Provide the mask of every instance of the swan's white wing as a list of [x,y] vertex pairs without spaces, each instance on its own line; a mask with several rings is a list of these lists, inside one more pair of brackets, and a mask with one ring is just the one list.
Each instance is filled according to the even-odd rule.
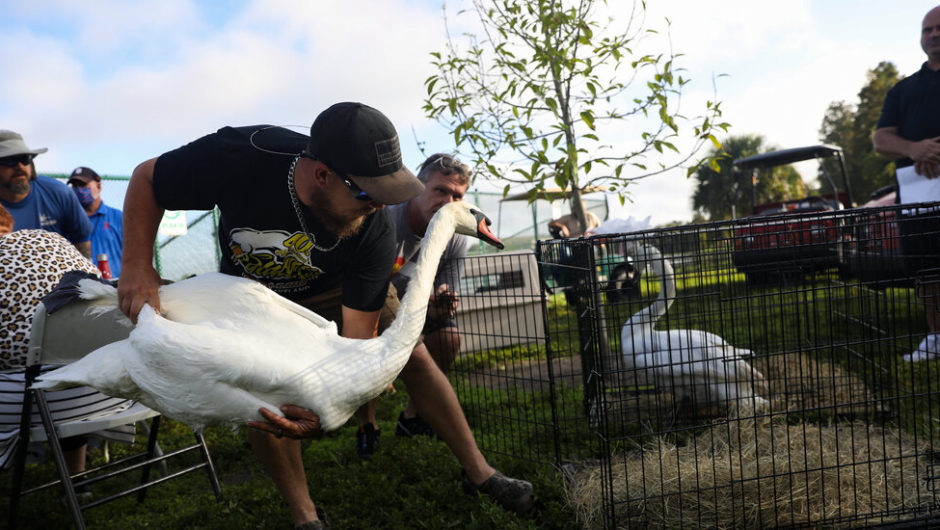
[[[382,359],[385,342],[380,339],[354,340],[328,334],[294,313],[274,309],[267,320],[255,322],[217,322],[193,324],[176,323],[143,311],[137,327],[130,337],[139,356],[127,364],[131,376],[152,397],[148,405],[172,417],[194,425],[197,421],[238,423],[258,417],[257,410],[263,406],[276,411],[280,404],[291,403],[308,408],[320,416],[322,427],[327,431],[341,426],[361,404],[378,395],[398,373],[389,371]],[[280,330],[272,335],[271,325]]]
[[125,369],[123,360],[127,351],[130,347],[129,340],[125,339],[104,346],[86,355],[81,359],[57,369],[43,374],[40,381],[36,382],[34,387],[49,390],[55,390],[80,385],[90,386],[109,396],[130,399],[139,399],[141,390],[135,385]]
[[168,416],[198,428],[211,423],[227,423],[239,425],[248,419],[259,419],[258,408],[264,406],[276,411],[276,407],[265,399],[263,394],[229,384],[223,377],[226,352],[240,341],[230,334],[227,341],[220,337],[223,331],[202,326],[176,324],[158,317],[148,305],[140,313],[137,328],[131,333],[130,340],[132,347],[125,363],[129,375],[146,396],[140,401]]
[[256,281],[219,273],[207,273],[161,287],[161,308],[168,319],[183,323],[195,323],[211,321],[223,318],[233,318],[241,320],[266,319],[272,307],[283,308],[301,317],[310,323],[336,335],[336,324],[323,317],[275,293]]

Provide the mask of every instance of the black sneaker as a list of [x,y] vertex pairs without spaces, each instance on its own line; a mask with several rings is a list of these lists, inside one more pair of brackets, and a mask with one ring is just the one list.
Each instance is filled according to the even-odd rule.
[[[93,498],[93,493],[89,485],[83,484],[74,488],[77,500],[80,505],[90,502]],[[68,502],[67,495],[61,495],[61,503],[67,506]]]
[[79,486],[75,487],[75,492],[79,502],[86,502],[90,501],[93,497],[93,493],[89,485],[84,484]]
[[436,436],[436,432],[418,416],[408,419],[404,417],[404,411],[399,416],[395,432],[396,436],[405,437],[411,437],[421,435],[432,437]]
[[356,434],[356,451],[359,457],[370,460],[378,447],[379,443],[380,430],[375,428],[371,423],[362,424]]
[[529,510],[534,502],[532,484],[526,481],[507,477],[497,471],[488,479],[478,486],[474,485],[464,473],[463,476],[463,486],[466,491],[483,493],[489,496],[505,509],[521,514]]
[[310,521],[298,526],[293,526],[294,530],[326,530],[330,528],[330,526],[325,513],[318,505],[316,509],[318,520]]

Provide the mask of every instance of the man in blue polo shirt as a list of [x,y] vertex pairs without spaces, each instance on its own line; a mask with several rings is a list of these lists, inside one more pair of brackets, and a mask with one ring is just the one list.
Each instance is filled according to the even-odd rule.
[[29,229],[41,229],[59,233],[71,242],[82,254],[90,259],[91,255],[90,235],[92,230],[91,224],[73,193],[65,185],[53,178],[37,174],[33,162],[36,155],[46,152],[46,148],[31,150],[25,143],[21,135],[10,130],[0,130],[0,203],[13,215],[16,230]]
[[101,197],[102,184],[100,176],[90,168],[82,166],[74,169],[68,181],[93,226],[91,237],[91,254],[92,260],[97,266],[99,257],[104,254],[109,262],[112,275],[116,279],[120,274],[122,251],[122,211],[104,204]]

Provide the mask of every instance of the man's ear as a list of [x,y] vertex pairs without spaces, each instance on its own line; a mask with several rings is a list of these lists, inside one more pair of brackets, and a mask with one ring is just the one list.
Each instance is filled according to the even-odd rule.
[[327,182],[332,172],[326,165],[319,161],[309,160],[312,164],[311,171],[314,181],[318,186],[323,187],[327,185]]

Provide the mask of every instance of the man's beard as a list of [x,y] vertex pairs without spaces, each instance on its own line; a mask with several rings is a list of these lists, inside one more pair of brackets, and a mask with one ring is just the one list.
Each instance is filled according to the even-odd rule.
[[[30,179],[30,175],[19,174],[12,177],[9,182],[8,182],[3,185],[15,195],[28,194],[31,188]],[[16,178],[24,175],[27,178]]]
[[317,209],[310,208],[310,210],[326,229],[340,239],[347,239],[359,233],[369,212],[360,213],[356,215],[346,214],[341,213],[334,209],[332,203],[325,194],[317,188],[311,195],[314,204],[318,205]]

